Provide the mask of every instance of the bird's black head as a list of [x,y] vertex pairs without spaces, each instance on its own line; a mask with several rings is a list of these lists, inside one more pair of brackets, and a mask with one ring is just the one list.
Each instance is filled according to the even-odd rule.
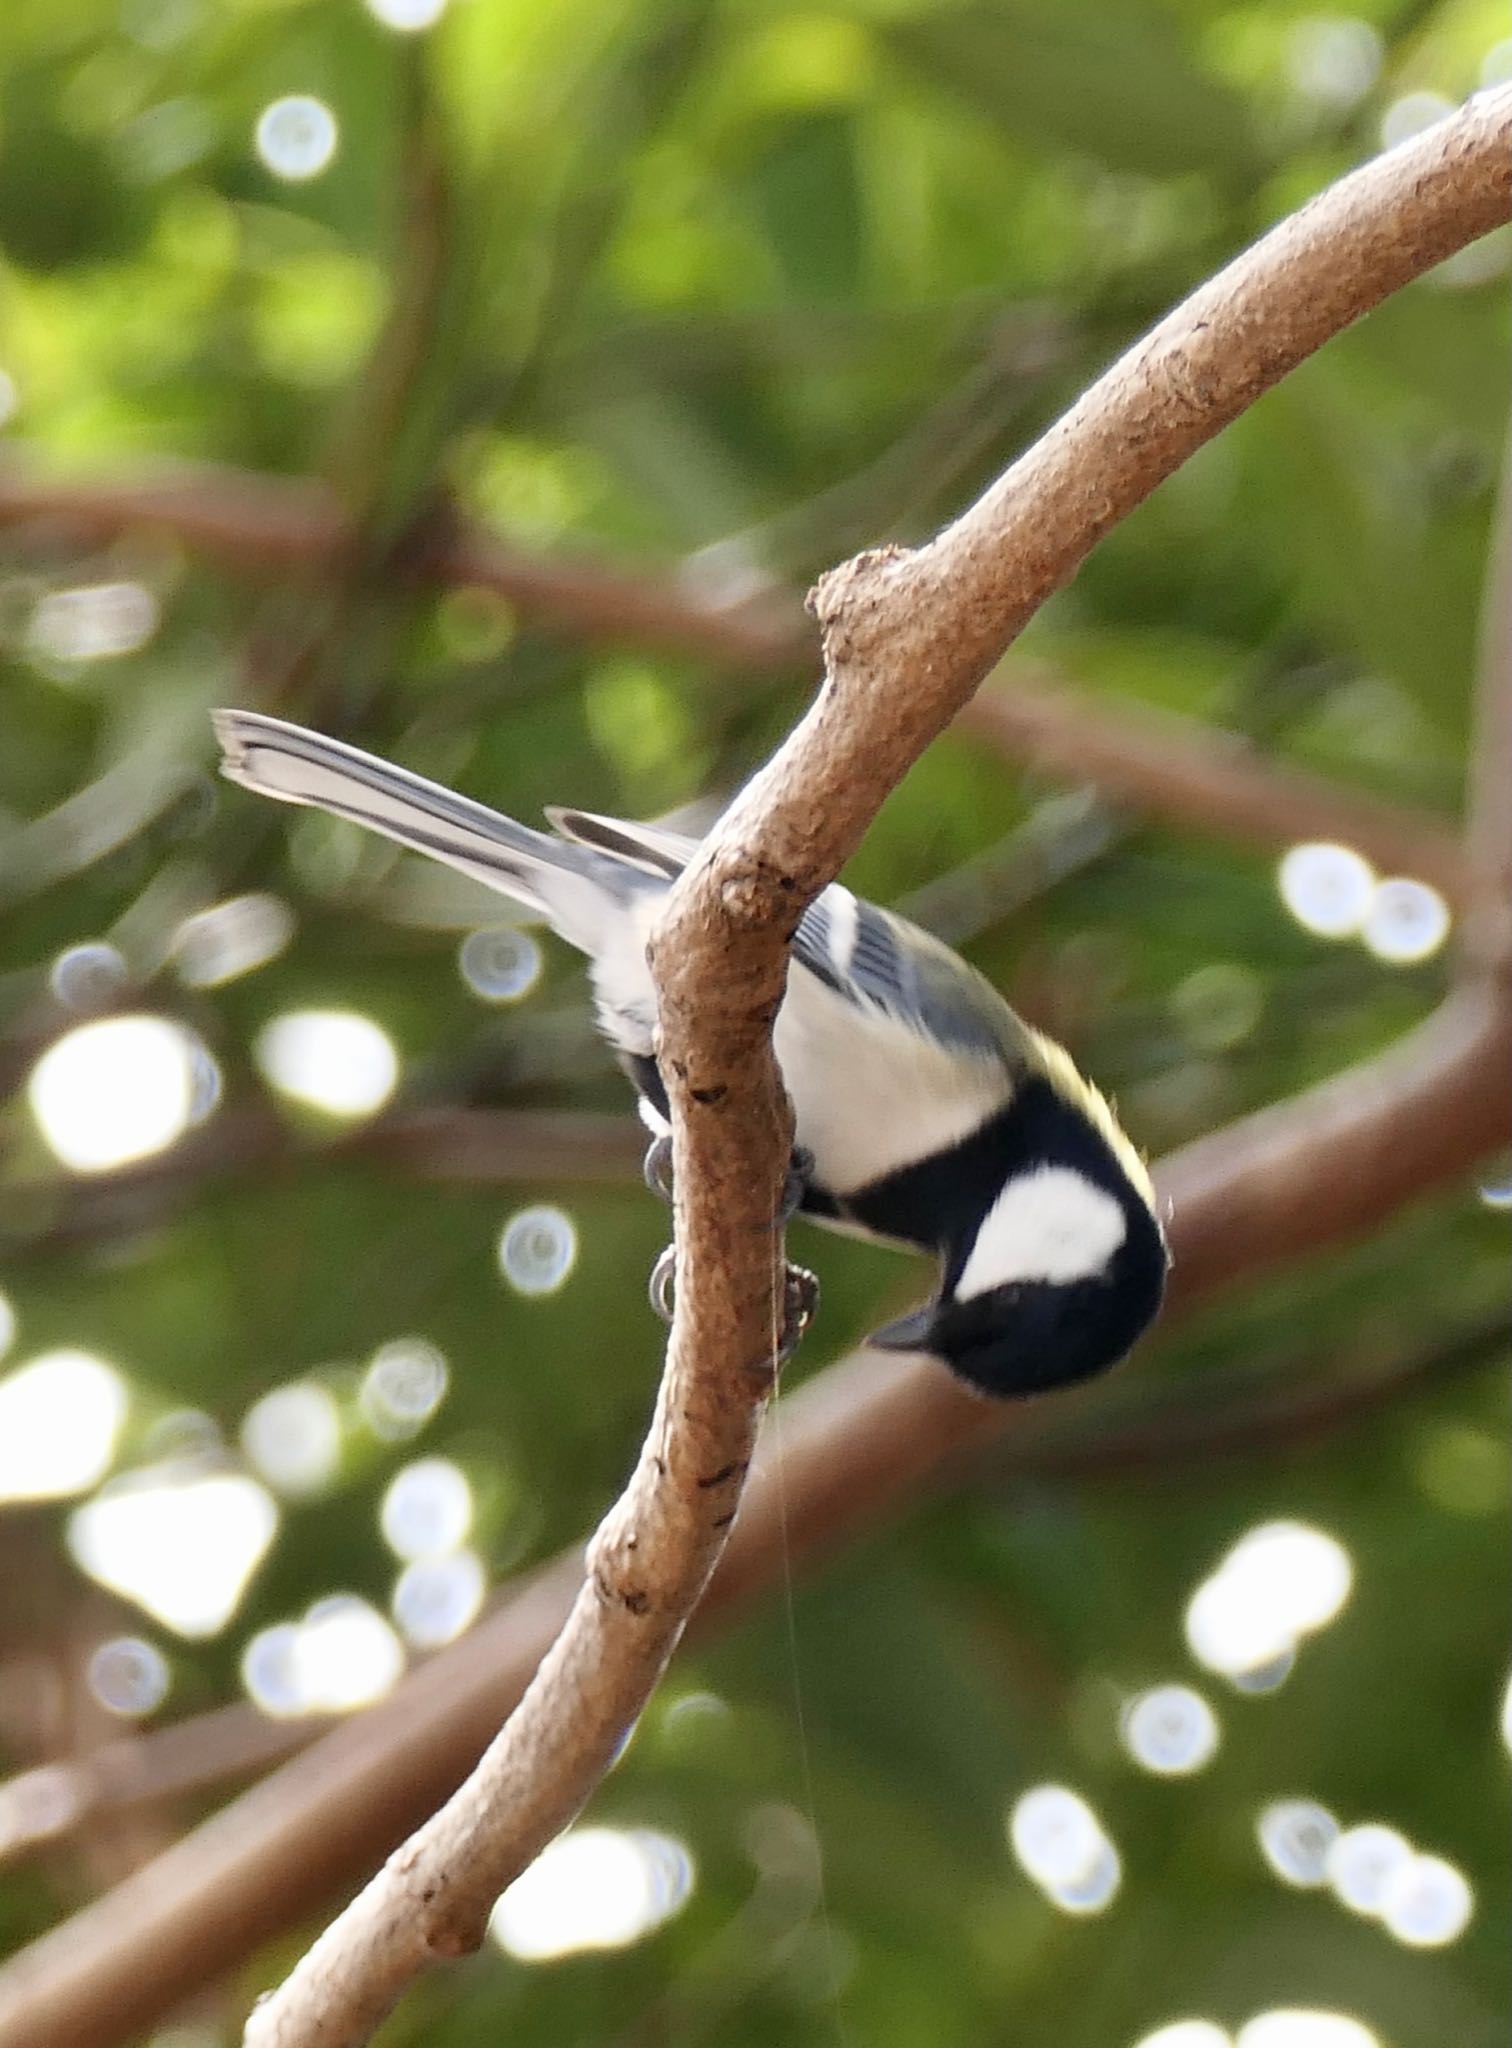
[[1005,1114],[994,1186],[954,1228],[943,1247],[942,1289],[934,1302],[876,1334],[883,1348],[928,1352],[981,1393],[1000,1399],[1081,1382],[1121,1361],[1154,1319],[1163,1297],[1169,1255],[1138,1162],[1120,1155],[1098,1127],[1059,1094],[1043,1094]]

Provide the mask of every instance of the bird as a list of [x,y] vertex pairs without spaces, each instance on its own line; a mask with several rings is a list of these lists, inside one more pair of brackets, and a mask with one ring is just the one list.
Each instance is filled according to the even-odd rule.
[[[938,1283],[928,1302],[872,1334],[873,1347],[933,1356],[979,1395],[1006,1400],[1087,1380],[1122,1360],[1160,1311],[1169,1255],[1146,1166],[1104,1097],[1058,1044],[1020,1018],[987,980],[942,941],[834,882],[808,906],[797,926],[772,1043],[795,1116],[791,1208],[837,1230],[925,1252],[937,1260]],[[223,709],[212,714],[226,778],[264,796],[347,818],[469,875],[527,908],[587,957],[598,1025],[636,1090],[643,1121],[669,1157],[670,1110],[656,1059],[657,1004],[645,948],[663,902],[700,842],[665,828],[567,808],[548,808],[549,833],[518,823],[488,806],[338,740],[263,713]]]

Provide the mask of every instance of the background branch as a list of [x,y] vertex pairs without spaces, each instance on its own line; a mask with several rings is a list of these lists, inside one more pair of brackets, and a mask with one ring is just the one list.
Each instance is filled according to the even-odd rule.
[[[783,1321],[780,1245],[772,1230],[793,1127],[770,1044],[792,930],[803,909],[844,864],[885,797],[1048,595],[1066,582],[1093,543],[1186,458],[1332,333],[1512,211],[1512,89],[1484,95],[1422,137],[1339,182],[1201,289],[1106,375],[1058,425],[927,549],[863,556],[825,577],[814,595],[825,638],[826,679],[815,707],[724,817],[674,890],[648,947],[659,1007],[658,1055],[676,1143],[677,1303],[656,1414],[635,1475],[590,1544],[587,1575],[568,1619],[514,1712],[466,1784],[385,1866],[248,2021],[247,2048],[360,2044],[419,1972],[481,1943],[492,1900],[591,1795],[664,1668],[734,1521]],[[1337,1139],[1352,1109],[1335,1098],[1319,1106],[1319,1126]],[[1255,1177],[1281,1170],[1261,1139]]]
[[[32,545],[101,544],[146,528],[169,535],[217,568],[246,580],[270,582],[342,568],[358,537],[336,491],[316,480],[277,478],[218,465],[165,464],[115,478],[54,479],[12,458],[0,471],[0,526],[27,528]],[[814,634],[795,603],[781,596],[726,604],[702,597],[692,584],[631,565],[540,557],[449,513],[431,510],[396,551],[395,567],[421,582],[486,587],[541,623],[569,629],[577,639],[656,647],[756,669],[793,667],[813,654]]]
[[[413,1672],[387,1702],[337,1727],[165,1852],[148,1868],[0,1968],[0,2048],[106,2048],[160,2018],[197,1987],[222,1975],[372,1868],[456,1786],[520,1695],[571,1606],[581,1581],[581,1553],[573,1548],[543,1568],[458,1644]],[[1171,1213],[1176,1316],[1222,1297],[1294,1253],[1299,1237],[1312,1257],[1384,1222],[1408,1203],[1474,1170],[1512,1115],[1512,1024],[1495,1006],[1478,995],[1461,998],[1413,1039],[1378,1059],[1172,1155],[1156,1178]],[[1006,1454],[1038,1426],[1034,1406],[994,1407],[971,1399],[934,1365],[861,1352],[822,1373],[784,1402],[781,1472],[769,1454],[758,1461],[726,1553],[692,1624],[697,1636],[730,1625],[792,1569],[805,1571],[907,1510],[922,1495]]]
[[1038,679],[1015,664],[1006,686],[980,694],[961,711],[956,727],[1067,779],[1084,782],[1167,823],[1194,828],[1221,839],[1277,847],[1308,839],[1343,839],[1387,873],[1411,875],[1431,883],[1457,904],[1467,897],[1466,860],[1456,835],[1421,812],[1341,787],[1330,780],[1267,759],[1244,740],[1171,713],[1114,709]]
[[[884,796],[1044,598],[1068,578],[1091,544],[1193,450],[1326,338],[1406,280],[1506,216],[1512,183],[1512,91],[1483,96],[1424,136],[1348,178],[1266,238],[1156,329],[966,515],[927,549],[865,557],[826,578],[817,595],[829,676],[810,715],[737,803],[676,892],[652,950],[662,1012],[662,1054],[678,1141],[679,1304],[656,1421],[635,1480],[599,1535],[567,1625],[474,1779],[387,1867],[249,2025],[249,2042],[359,2042],[418,1969],[479,1939],[487,1901],[582,1804],[661,1669],[720,1549],[765,1393],[779,1272],[769,1223],[789,1135],[769,1040],[792,923],[854,846]],[[1280,1109],[1245,1125],[1245,1185],[1234,1188],[1216,1139],[1183,1154],[1172,1174],[1179,1302],[1189,1303],[1272,1259],[1316,1248],[1328,1228],[1346,1234],[1430,1182],[1483,1136],[1489,1051],[1506,1090],[1507,1021],[1487,996],[1467,995],[1412,1045],[1305,1098],[1312,1115],[1302,1134]],[[890,1445],[885,1498],[907,1497],[935,1467],[1004,1423],[922,1363],[890,1382],[889,1423],[909,1426],[903,1457]],[[1416,1093],[1420,1170],[1403,1190],[1402,1105]],[[47,1977],[45,1942],[7,1973],[22,1988]],[[847,1418],[847,1515],[855,1477],[854,1414]],[[1293,1171],[1299,1153],[1314,1175],[1304,1202]],[[90,1981],[76,1941],[69,1982]],[[788,1431],[789,1485],[804,1456]],[[1222,1226],[1213,1204],[1220,1189],[1231,1204]]]
[[[1039,1408],[1004,1440],[990,1467],[1008,1481],[1021,1475],[1076,1480],[1155,1474],[1216,1458],[1295,1453],[1367,1415],[1488,1365],[1506,1352],[1509,1333],[1500,1317],[1370,1367],[1340,1372],[1332,1360],[1310,1357],[1278,1369],[1227,1368],[1204,1377],[1196,1391],[1186,1386],[1103,1416],[1108,1399],[1089,1396],[1070,1427]],[[216,1788],[253,1776],[331,1734],[328,1716],[274,1719],[246,1701],[101,1744],[71,1764],[42,1766],[0,1783],[0,1863],[18,1860],[88,1824],[96,1816]],[[474,1684],[491,1685],[498,1670],[493,1631],[473,1629],[448,1655]],[[724,1614],[720,1595],[713,1591],[689,1626],[698,1639],[718,1631]],[[519,1589],[508,1584],[492,1604],[496,1614],[513,1614]],[[777,1551],[760,1561],[774,1584],[784,1567]]]

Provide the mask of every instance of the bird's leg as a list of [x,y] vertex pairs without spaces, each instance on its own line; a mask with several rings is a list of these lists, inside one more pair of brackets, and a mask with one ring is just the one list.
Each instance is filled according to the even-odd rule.
[[[779,1370],[793,1356],[817,1309],[820,1294],[817,1277],[808,1269],[789,1263],[784,1270],[783,1324],[773,1363]],[[788,1167],[776,1225],[783,1228],[801,1206],[813,1169],[813,1157],[805,1148],[795,1147]],[[650,1276],[648,1292],[652,1308],[665,1323],[672,1320],[675,1277],[675,1246],[667,1246],[657,1258]],[[647,1185],[664,1200],[672,1200],[672,1146],[669,1134],[655,1138],[644,1157],[643,1172]]]
[[[773,1360],[773,1367],[780,1370],[794,1355],[817,1310],[820,1292],[818,1278],[811,1270],[788,1263],[784,1269],[783,1325]],[[673,1316],[675,1272],[675,1246],[666,1246],[652,1268],[648,1290],[652,1307],[663,1321],[670,1324]]]

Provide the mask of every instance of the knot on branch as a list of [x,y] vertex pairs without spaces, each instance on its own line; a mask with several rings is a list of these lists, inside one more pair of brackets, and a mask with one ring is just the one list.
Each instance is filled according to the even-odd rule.
[[916,559],[916,551],[894,544],[862,552],[822,575],[805,597],[806,607],[819,622],[830,681],[842,666],[865,657],[867,648],[888,628],[900,571]]

